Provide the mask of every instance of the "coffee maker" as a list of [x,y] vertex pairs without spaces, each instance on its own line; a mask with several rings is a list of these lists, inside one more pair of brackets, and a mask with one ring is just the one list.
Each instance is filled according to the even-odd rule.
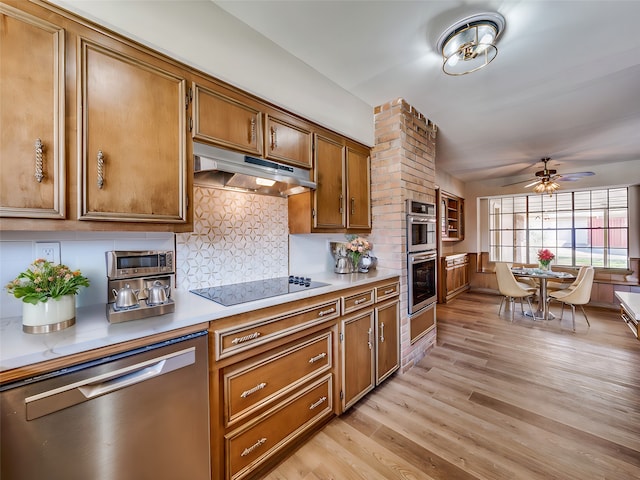
[[172,288],[175,282],[174,277],[175,271],[172,251],[110,251],[106,254],[107,274],[107,295],[108,301],[106,307],[107,318],[110,323],[117,323],[175,312],[175,304],[171,296]]

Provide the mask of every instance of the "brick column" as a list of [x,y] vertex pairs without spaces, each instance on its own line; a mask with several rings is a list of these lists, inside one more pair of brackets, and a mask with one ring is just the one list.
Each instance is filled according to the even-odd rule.
[[425,355],[426,351],[435,343],[436,333],[435,329],[412,345],[410,341],[407,288],[406,199],[435,203],[435,134],[432,129],[433,124],[420,113],[402,99],[398,98],[375,108],[375,145],[372,151],[371,168],[373,229],[371,235],[380,267],[396,269],[401,271],[401,372],[410,368]]

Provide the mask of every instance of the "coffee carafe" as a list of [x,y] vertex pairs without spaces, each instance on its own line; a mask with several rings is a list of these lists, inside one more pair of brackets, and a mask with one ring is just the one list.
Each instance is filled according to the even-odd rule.
[[351,260],[348,256],[348,250],[344,244],[335,242],[331,242],[331,248],[333,256],[335,261],[334,266],[334,273],[344,274],[353,273],[353,265]]

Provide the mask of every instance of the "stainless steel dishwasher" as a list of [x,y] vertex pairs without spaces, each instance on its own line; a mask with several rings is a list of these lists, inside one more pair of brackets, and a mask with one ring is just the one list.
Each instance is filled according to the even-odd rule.
[[0,477],[4,480],[183,480],[210,480],[210,468],[207,347],[207,332],[199,332],[0,387]]

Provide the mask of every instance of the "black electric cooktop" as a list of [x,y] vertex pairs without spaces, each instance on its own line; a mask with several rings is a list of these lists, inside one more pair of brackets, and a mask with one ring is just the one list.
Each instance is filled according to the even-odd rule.
[[225,306],[230,306],[263,299],[320,287],[330,285],[322,282],[312,281],[310,277],[289,276],[241,283],[196,289],[190,291],[195,294]]

